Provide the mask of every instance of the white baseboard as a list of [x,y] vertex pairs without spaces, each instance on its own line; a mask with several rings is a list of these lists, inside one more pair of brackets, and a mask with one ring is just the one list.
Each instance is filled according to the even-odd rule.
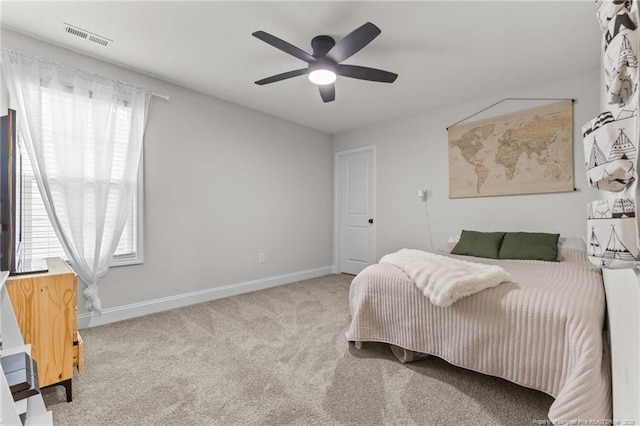
[[86,313],[78,315],[78,329],[86,328],[110,323],[154,313],[240,294],[269,288],[294,282],[330,274],[333,270],[333,265],[319,268],[234,284],[157,299],[111,308],[104,309],[101,314]]

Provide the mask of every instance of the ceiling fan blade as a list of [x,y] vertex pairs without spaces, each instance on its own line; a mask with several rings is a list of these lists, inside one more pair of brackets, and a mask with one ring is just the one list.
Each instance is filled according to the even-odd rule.
[[281,39],[274,36],[263,31],[257,31],[252,34],[253,36],[280,50],[306,62],[309,63],[315,62],[316,60],[313,56],[293,45]]
[[299,69],[275,75],[256,81],[255,84],[262,85],[284,80],[306,74],[308,71],[307,67],[302,69]]
[[335,85],[336,84],[332,83],[331,84],[323,85],[319,85],[319,90],[322,98],[325,103],[334,101],[335,99]]
[[346,36],[335,45],[326,55],[326,57],[338,63],[339,63],[348,58],[363,48],[379,35],[382,31],[372,23],[368,22]]
[[380,82],[391,83],[395,81],[398,76],[397,74],[382,70],[366,67],[341,64],[343,65],[337,65],[337,74],[345,77]]

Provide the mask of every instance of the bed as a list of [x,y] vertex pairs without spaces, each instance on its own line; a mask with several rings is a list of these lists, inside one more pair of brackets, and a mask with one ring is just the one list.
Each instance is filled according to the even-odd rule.
[[[547,414],[554,425],[579,420],[611,419],[611,377],[608,347],[604,338],[605,296],[601,271],[589,262],[583,250],[560,248],[557,263],[534,260],[498,260],[446,254],[457,258],[479,263],[499,265],[510,274],[513,280],[463,298],[448,307],[439,307],[432,304],[401,269],[389,263],[372,264],[355,277],[350,287],[349,300],[352,319],[346,337],[358,345],[368,341],[388,343],[412,352],[437,356],[457,366],[505,379],[526,387],[539,390],[556,398]],[[448,254],[454,245],[450,243],[441,250]]]

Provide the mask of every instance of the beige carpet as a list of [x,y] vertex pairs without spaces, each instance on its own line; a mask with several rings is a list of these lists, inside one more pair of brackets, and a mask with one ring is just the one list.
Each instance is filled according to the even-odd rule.
[[85,374],[73,378],[74,401],[66,404],[63,389],[58,386],[44,390],[45,403],[53,412],[55,425],[337,425],[341,424],[364,425],[530,425],[534,419],[544,419],[553,398],[539,392],[523,388],[506,381],[457,368],[435,358],[404,365],[397,361],[386,344],[365,343],[361,351],[346,343],[344,335],[349,323],[348,290],[352,276],[331,275],[297,283],[151,315],[82,331],[85,347]]

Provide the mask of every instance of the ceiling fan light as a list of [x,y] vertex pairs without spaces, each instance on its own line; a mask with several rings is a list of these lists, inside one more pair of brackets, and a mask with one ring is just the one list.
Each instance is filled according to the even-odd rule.
[[336,79],[336,75],[333,71],[325,69],[317,69],[311,72],[310,72],[308,76],[309,80],[315,84],[320,85],[325,85],[333,83]]

